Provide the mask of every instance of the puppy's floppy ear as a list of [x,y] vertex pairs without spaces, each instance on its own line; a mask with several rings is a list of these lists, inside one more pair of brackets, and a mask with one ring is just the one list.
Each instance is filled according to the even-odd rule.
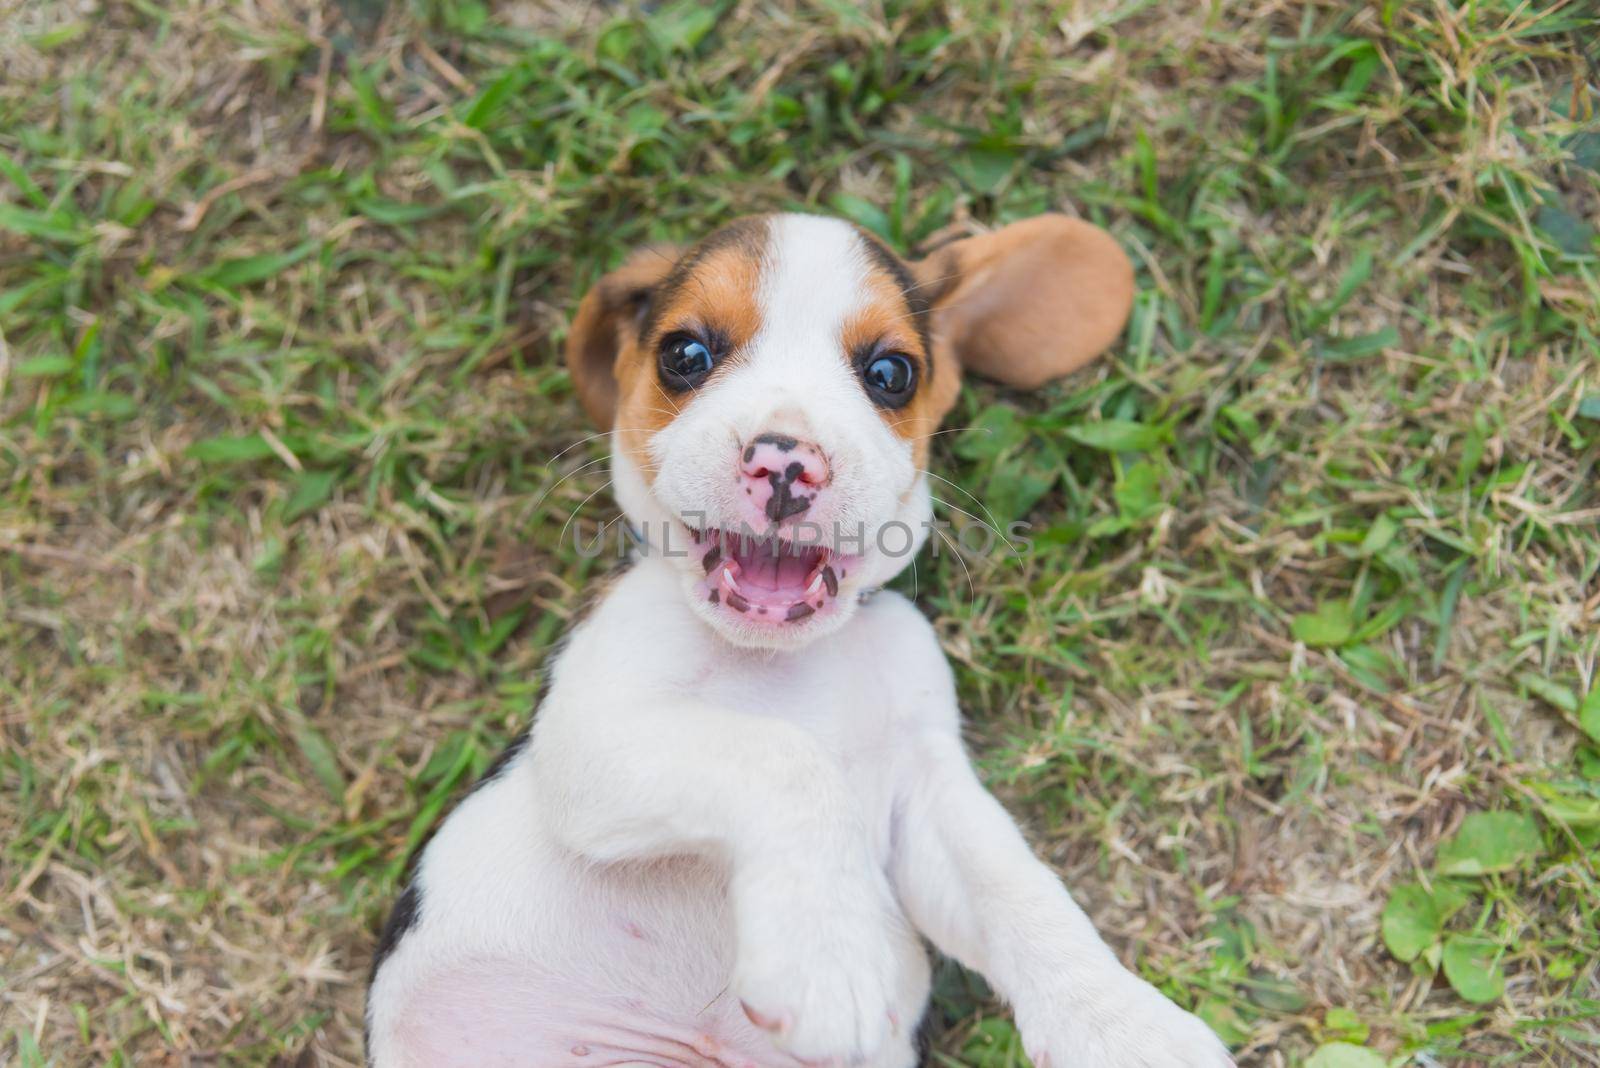
[[1107,349],[1119,335],[1130,313],[1134,293],[1132,265],[1110,234],[1089,223],[1058,214],[1046,214],[946,245],[911,266],[922,291],[932,307],[932,332],[936,348],[946,347],[962,367],[1012,386],[1032,388],[1076,370]]
[[621,265],[601,278],[582,299],[572,322],[565,346],[565,359],[581,404],[591,419],[602,431],[610,428],[614,420],[618,398],[617,359],[628,341],[636,338],[649,313],[654,289],[669,275],[681,252],[676,246],[656,245],[635,250]]

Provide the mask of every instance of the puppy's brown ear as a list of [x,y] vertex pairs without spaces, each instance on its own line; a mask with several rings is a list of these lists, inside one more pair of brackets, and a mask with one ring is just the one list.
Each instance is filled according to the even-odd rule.
[[1105,231],[1087,222],[1049,213],[946,245],[912,266],[922,291],[932,305],[932,331],[937,348],[945,345],[963,368],[1017,387],[1032,388],[1076,370],[1098,356],[1117,339],[1130,313],[1134,293],[1132,264],[1115,240]]
[[659,245],[642,248],[632,253],[624,263],[600,279],[581,300],[566,340],[565,359],[582,407],[599,429],[608,430],[614,421],[618,398],[617,360],[625,345],[636,338],[648,314],[654,289],[668,276],[680,255],[678,247]]

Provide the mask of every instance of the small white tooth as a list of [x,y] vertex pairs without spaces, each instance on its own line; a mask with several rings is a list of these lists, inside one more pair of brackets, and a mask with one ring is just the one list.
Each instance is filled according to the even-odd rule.
[[733,566],[731,561],[723,566],[722,580],[725,585],[735,593],[741,593],[740,588],[734,576]]
[[813,578],[806,590],[807,595],[815,594],[821,587],[823,580],[821,573],[819,571]]

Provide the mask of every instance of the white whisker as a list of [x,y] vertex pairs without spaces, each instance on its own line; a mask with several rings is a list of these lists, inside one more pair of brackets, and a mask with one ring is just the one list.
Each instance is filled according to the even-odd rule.
[[930,528],[950,547],[952,552],[961,564],[965,573],[969,586],[969,600],[976,600],[975,587],[970,570],[957,545],[935,525]]
[[[595,496],[612,485],[612,480],[608,479],[602,485],[592,492],[571,511],[558,536],[557,542],[558,546],[564,540],[566,532],[579,511]],[[602,525],[602,535],[604,530],[604,525]]]
[[[990,527],[1015,554],[1016,550],[1011,545],[1008,537],[999,530],[998,519],[979,498],[964,488],[950,480],[931,471],[923,472],[930,477],[935,478],[969,497],[981,508],[988,517],[992,525]],[[946,502],[947,507],[955,507],[950,505]]]

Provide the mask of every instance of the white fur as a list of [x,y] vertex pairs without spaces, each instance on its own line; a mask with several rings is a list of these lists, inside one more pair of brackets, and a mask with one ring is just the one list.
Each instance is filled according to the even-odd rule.
[[[962,749],[954,684],[932,628],[905,598],[885,592],[792,649],[736,645],[686,592],[696,563],[653,555],[636,564],[570,639],[524,751],[449,816],[419,862],[420,918],[379,969],[369,996],[370,1058],[378,1068],[501,1064],[537,1068],[625,1063],[791,1068],[804,1061],[909,1068],[930,975],[918,934],[987,977],[1012,1006],[1036,1066],[1222,1066],[1230,1061],[1210,1030],[1121,966],[1055,876],[1034,857],[1009,817],[979,783]],[[721,506],[717,484],[701,475],[752,434],[775,429],[823,443],[847,488],[836,509],[869,525],[927,512],[927,487],[903,443],[887,430],[828,341],[859,296],[865,266],[853,233],[839,223],[798,217],[777,221],[762,290],[766,326],[741,367],[704,391],[655,442],[656,486],[625,457],[616,466],[618,496],[636,524]],[[739,1003],[786,1026],[775,1042],[747,1022]],[[887,579],[907,559],[877,555],[864,582]]]
[[[829,456],[833,484],[806,516],[831,544],[836,530],[864,547],[862,564],[845,579],[835,609],[806,629],[805,641],[843,625],[854,611],[855,594],[888,581],[908,564],[929,534],[931,502],[925,477],[915,468],[911,444],[890,430],[863,390],[838,340],[845,320],[865,302],[869,262],[856,231],[838,220],[793,214],[772,219],[758,299],[762,328],[745,349],[730,356],[735,366],[698,389],[671,424],[654,436],[649,449],[658,474],[651,486],[618,439],[613,440],[615,492],[624,511],[663,549],[688,545],[687,531],[677,523],[737,528],[740,521],[735,474],[741,447],[760,433],[779,433],[820,444]],[[735,643],[793,647],[784,629],[751,629],[696,597],[688,598],[697,615]],[[702,576],[698,554],[674,556],[686,593]],[[659,545],[662,532],[672,528],[672,546]]]

